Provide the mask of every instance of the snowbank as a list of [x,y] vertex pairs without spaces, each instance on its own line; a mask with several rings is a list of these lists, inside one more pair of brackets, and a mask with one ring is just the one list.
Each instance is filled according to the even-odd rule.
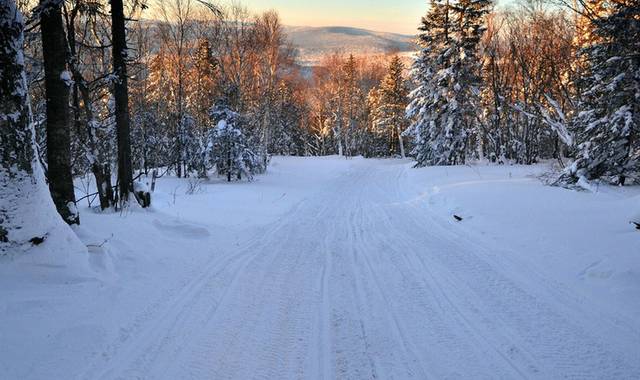
[[[496,166],[476,165],[452,167],[433,167],[409,171],[405,186],[414,188],[415,200],[425,207],[425,212],[436,212],[444,222],[480,241],[490,242],[500,252],[531,264],[540,271],[593,301],[604,309],[619,310],[630,320],[640,316],[640,256],[640,233],[630,223],[640,206],[640,188],[600,186],[592,192],[576,191],[544,185],[539,177],[549,170],[548,164],[531,166]],[[456,222],[453,215],[461,216],[464,221]]]

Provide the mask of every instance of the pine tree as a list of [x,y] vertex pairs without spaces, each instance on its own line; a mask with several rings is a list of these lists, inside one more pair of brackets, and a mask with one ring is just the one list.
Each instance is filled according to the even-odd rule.
[[610,3],[605,12],[593,12],[588,41],[580,52],[585,68],[584,76],[577,84],[582,95],[573,124],[574,133],[578,144],[578,157],[565,174],[563,180],[569,183],[579,183],[599,179],[613,184],[640,183],[640,103],[638,99],[640,92],[640,7],[637,1],[621,0]]
[[417,161],[416,166],[450,163],[450,154],[446,151],[450,149],[443,140],[447,136],[444,123],[447,101],[441,93],[441,75],[440,70],[447,67],[449,49],[452,38],[452,25],[449,4],[439,0],[431,0],[430,9],[426,16],[422,18],[422,25],[418,28],[421,32],[419,39],[421,50],[413,65],[412,74],[416,87],[410,94],[410,103],[407,110],[408,116],[412,118],[412,123],[407,132],[413,137],[414,148],[413,153]]
[[367,107],[370,113],[370,119],[371,121],[367,127],[366,148],[366,157],[384,157],[388,155],[389,151],[388,139],[386,138],[384,125],[380,128],[381,124],[378,122],[383,119],[382,95],[380,88],[377,87],[370,90],[367,99]]
[[138,111],[138,117],[134,119],[134,126],[145,129],[135,133],[143,140],[138,140],[144,147],[145,167],[173,166],[178,160],[174,153],[176,144],[169,127],[172,123],[169,117],[169,111],[174,107],[175,99],[170,82],[171,73],[167,70],[169,66],[165,51],[161,49],[149,62],[148,85],[144,98],[145,108]]
[[212,101],[215,97],[217,74],[217,61],[213,56],[211,48],[208,40],[205,39],[198,42],[193,64],[189,72],[186,87],[188,108],[195,120],[197,129],[201,131],[205,129],[208,123],[208,113]]
[[414,64],[412,76],[418,87],[409,95],[411,100],[407,114],[414,120],[407,133],[413,136],[415,147],[413,153],[417,160],[417,166],[432,165],[447,165],[465,163],[469,139],[478,124],[479,87],[480,83],[479,71],[481,64],[478,54],[478,44],[483,31],[483,18],[488,13],[491,2],[487,0],[432,0],[429,12],[422,20],[419,39],[422,49]]
[[342,141],[346,150],[345,154],[349,156],[356,152],[359,144],[358,137],[362,111],[364,108],[364,98],[358,82],[358,78],[357,63],[352,53],[344,64],[342,74],[342,79],[341,94],[343,110],[342,115],[344,120],[341,122],[342,130]]
[[37,159],[34,128],[30,120],[23,48],[23,19],[13,0],[3,0],[0,4],[0,195],[0,254],[10,248],[30,241],[35,238],[43,238],[59,219],[46,185],[40,164]]
[[486,30],[485,20],[492,7],[492,0],[459,0],[453,5],[456,27],[457,56],[454,55],[453,68],[456,73],[454,89],[454,94],[458,115],[465,140],[461,153],[461,164],[465,161],[467,154],[473,154],[477,159],[481,154],[481,145],[480,141],[481,129],[481,123],[480,119],[482,78],[481,74],[482,64],[482,58],[479,50],[479,46],[483,35]]
[[282,155],[300,155],[304,150],[304,140],[302,128],[300,126],[300,122],[303,116],[303,111],[300,106],[296,101],[293,90],[282,80],[278,88],[277,98],[272,115],[273,116],[272,137],[269,152]]
[[260,156],[255,153],[256,147],[251,147],[241,128],[241,117],[238,113],[233,111],[226,102],[221,101],[213,107],[210,113],[211,120],[214,126],[210,132],[209,141],[206,154],[208,160],[216,169],[218,175],[226,177],[229,182],[235,179],[240,180],[244,178],[251,180],[254,174],[263,171],[263,161]]
[[402,135],[407,125],[405,110],[407,106],[408,87],[403,76],[404,66],[399,56],[394,56],[390,63],[388,71],[380,86],[377,103],[373,123],[377,132],[381,132],[387,136],[388,150],[389,155],[399,154],[403,159],[405,156],[404,142]]

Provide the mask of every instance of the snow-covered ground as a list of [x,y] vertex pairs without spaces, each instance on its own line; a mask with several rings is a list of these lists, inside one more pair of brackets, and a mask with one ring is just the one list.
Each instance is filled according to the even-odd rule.
[[145,379],[343,378],[347,379],[504,378],[640,378],[640,233],[628,223],[640,215],[640,189],[601,187],[597,193],[578,192],[544,186],[537,177],[548,169],[544,166],[471,166],[412,169],[409,161],[329,158],[275,158],[267,174],[250,183],[205,182],[189,195],[189,180],[161,178],[151,210],[134,209],[124,213],[98,214],[84,207],[78,241],[68,230],[55,232],[44,244],[28,252],[0,258],[0,379]]

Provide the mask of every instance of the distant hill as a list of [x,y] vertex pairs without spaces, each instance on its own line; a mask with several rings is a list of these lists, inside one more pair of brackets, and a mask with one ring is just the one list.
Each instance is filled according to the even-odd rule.
[[351,53],[358,55],[375,54],[383,54],[395,52],[403,54],[408,54],[417,50],[414,36],[391,33],[379,32],[349,27],[298,27],[288,26],[285,30],[294,46],[299,49],[299,57],[302,63],[308,65],[313,65],[324,55],[336,51],[340,51],[346,54]]

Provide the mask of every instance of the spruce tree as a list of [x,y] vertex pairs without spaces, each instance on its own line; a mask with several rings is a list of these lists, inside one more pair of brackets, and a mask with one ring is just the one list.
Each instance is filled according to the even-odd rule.
[[241,128],[242,120],[241,115],[231,109],[227,101],[219,101],[211,110],[210,115],[212,123],[214,127],[210,132],[208,147],[206,155],[208,160],[216,169],[218,175],[226,177],[228,181],[246,179],[251,180],[254,174],[264,171],[263,162],[259,155],[255,153],[257,151],[256,147],[251,146]]
[[394,56],[389,65],[388,71],[380,86],[377,103],[377,109],[374,113],[374,119],[373,123],[377,132],[382,132],[387,138],[387,151],[389,155],[399,154],[403,159],[405,156],[404,142],[402,135],[407,125],[407,121],[405,111],[407,104],[408,87],[403,76],[404,66],[399,56]]
[[491,2],[487,0],[432,0],[430,10],[424,18],[420,27],[419,41],[422,48],[414,64],[413,77],[417,87],[410,95],[411,102],[408,108],[408,115],[414,120],[407,133],[413,136],[415,147],[413,153],[417,160],[417,166],[432,165],[448,165],[465,163],[470,136],[478,125],[478,114],[480,77],[479,72],[481,64],[478,54],[478,44],[484,30],[483,24],[485,15],[489,12]]
[[367,98],[367,107],[369,111],[371,123],[367,125],[366,146],[365,157],[386,157],[389,153],[388,139],[386,135],[387,129],[385,125],[380,123],[384,116],[383,113],[381,88],[375,87],[369,91]]
[[358,144],[358,133],[361,116],[364,106],[364,99],[358,81],[357,63],[355,57],[351,54],[343,65],[342,76],[341,94],[343,110],[342,115],[344,120],[341,122],[343,135],[342,136],[346,155],[351,156],[357,150]]
[[565,174],[563,180],[570,184],[578,183],[586,185],[591,180],[600,179],[612,184],[640,183],[640,66],[640,6],[637,1],[629,0],[612,2],[604,9],[598,7],[602,12],[591,12],[591,21],[588,25],[589,40],[580,52],[581,61],[584,65],[584,75],[577,84],[581,97],[573,124],[574,133],[578,146],[577,159]]

